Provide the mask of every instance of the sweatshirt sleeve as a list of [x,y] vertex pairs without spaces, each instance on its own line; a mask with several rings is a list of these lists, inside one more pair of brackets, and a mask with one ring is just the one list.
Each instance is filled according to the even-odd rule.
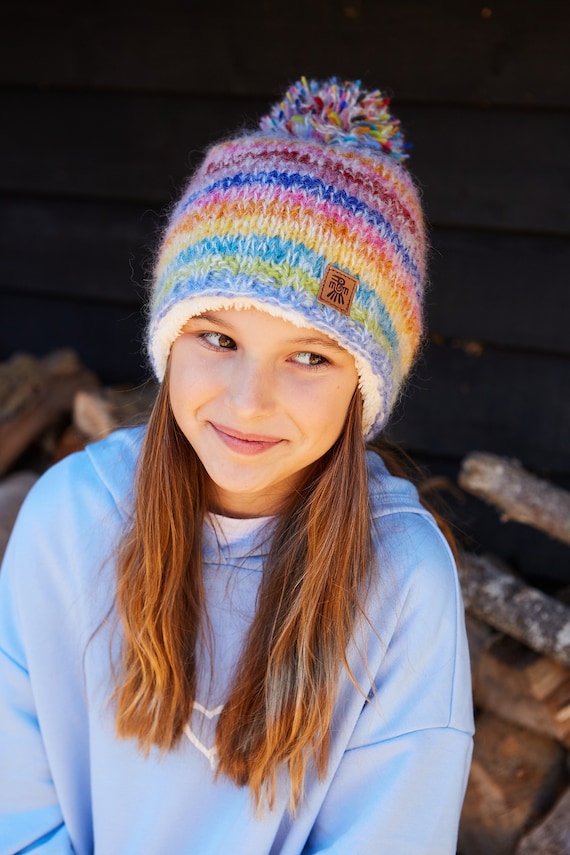
[[67,855],[73,851],[64,823],[42,738],[22,635],[20,608],[18,592],[18,566],[22,560],[33,560],[28,547],[30,536],[25,524],[17,523],[0,575],[0,849],[1,855],[23,852],[40,852],[44,855]]
[[0,574],[0,855],[24,852],[58,855],[87,851],[79,841],[89,840],[91,823],[90,806],[89,728],[86,710],[84,659],[87,641],[100,619],[101,609],[96,594],[86,592],[85,580],[93,577],[95,590],[102,588],[101,566],[110,547],[109,536],[112,531],[113,505],[85,453],[68,457],[44,474],[28,494],[12,532]]
[[[469,658],[465,630],[463,606],[453,559],[445,541],[429,519],[415,514],[405,530],[412,535],[409,548],[403,550],[399,538],[399,549],[408,564],[405,581],[395,597],[379,594],[381,623],[373,628],[380,638],[389,612],[398,612],[387,643],[380,643],[374,685],[345,748],[305,848],[304,854],[358,855],[374,851],[395,855],[455,855],[461,809],[466,788],[472,752],[473,717]],[[391,585],[389,569],[385,576]]]

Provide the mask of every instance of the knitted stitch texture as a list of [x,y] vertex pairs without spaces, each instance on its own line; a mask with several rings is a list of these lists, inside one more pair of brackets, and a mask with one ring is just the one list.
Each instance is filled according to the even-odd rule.
[[[149,352],[157,378],[162,379],[172,344],[189,318],[204,312],[230,308],[257,308],[301,326],[315,328],[335,339],[355,357],[364,404],[363,419],[365,434],[371,437],[383,428],[420,344],[422,332],[422,302],[426,271],[426,242],[419,194],[405,166],[406,151],[398,120],[389,115],[388,100],[380,91],[366,92],[358,82],[339,84],[334,78],[324,84],[303,79],[289,90],[285,99],[260,121],[260,129],[211,147],[169,218],[156,263],[149,326]],[[328,265],[358,281],[349,315],[317,298]]]

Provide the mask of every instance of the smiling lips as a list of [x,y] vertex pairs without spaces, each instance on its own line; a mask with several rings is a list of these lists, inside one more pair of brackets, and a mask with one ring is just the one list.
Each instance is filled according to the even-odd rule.
[[262,453],[278,445],[283,440],[255,434],[244,434],[232,428],[230,428],[210,422],[211,425],[219,439],[231,450],[244,455],[254,455]]

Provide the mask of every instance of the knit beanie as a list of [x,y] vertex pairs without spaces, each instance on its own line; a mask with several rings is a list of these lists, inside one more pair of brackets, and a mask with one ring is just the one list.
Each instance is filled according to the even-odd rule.
[[223,309],[257,308],[301,327],[312,327],[331,337],[354,356],[363,400],[364,435],[373,436],[383,428],[418,349],[422,333],[422,307],[426,262],[426,242],[420,196],[406,168],[407,150],[398,120],[389,113],[389,100],[381,91],[365,91],[359,82],[342,83],[333,78],[323,83],[300,79],[252,132],[245,132],[211,147],[170,215],[156,261],[149,314],[148,351],[158,380],[163,378],[171,346],[190,317]]

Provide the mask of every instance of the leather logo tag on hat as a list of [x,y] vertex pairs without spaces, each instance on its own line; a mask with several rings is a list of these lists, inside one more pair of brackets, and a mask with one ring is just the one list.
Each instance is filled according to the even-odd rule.
[[332,265],[328,265],[319,289],[317,297],[318,302],[332,307],[343,314],[349,315],[351,307],[358,283],[358,279],[340,270]]

